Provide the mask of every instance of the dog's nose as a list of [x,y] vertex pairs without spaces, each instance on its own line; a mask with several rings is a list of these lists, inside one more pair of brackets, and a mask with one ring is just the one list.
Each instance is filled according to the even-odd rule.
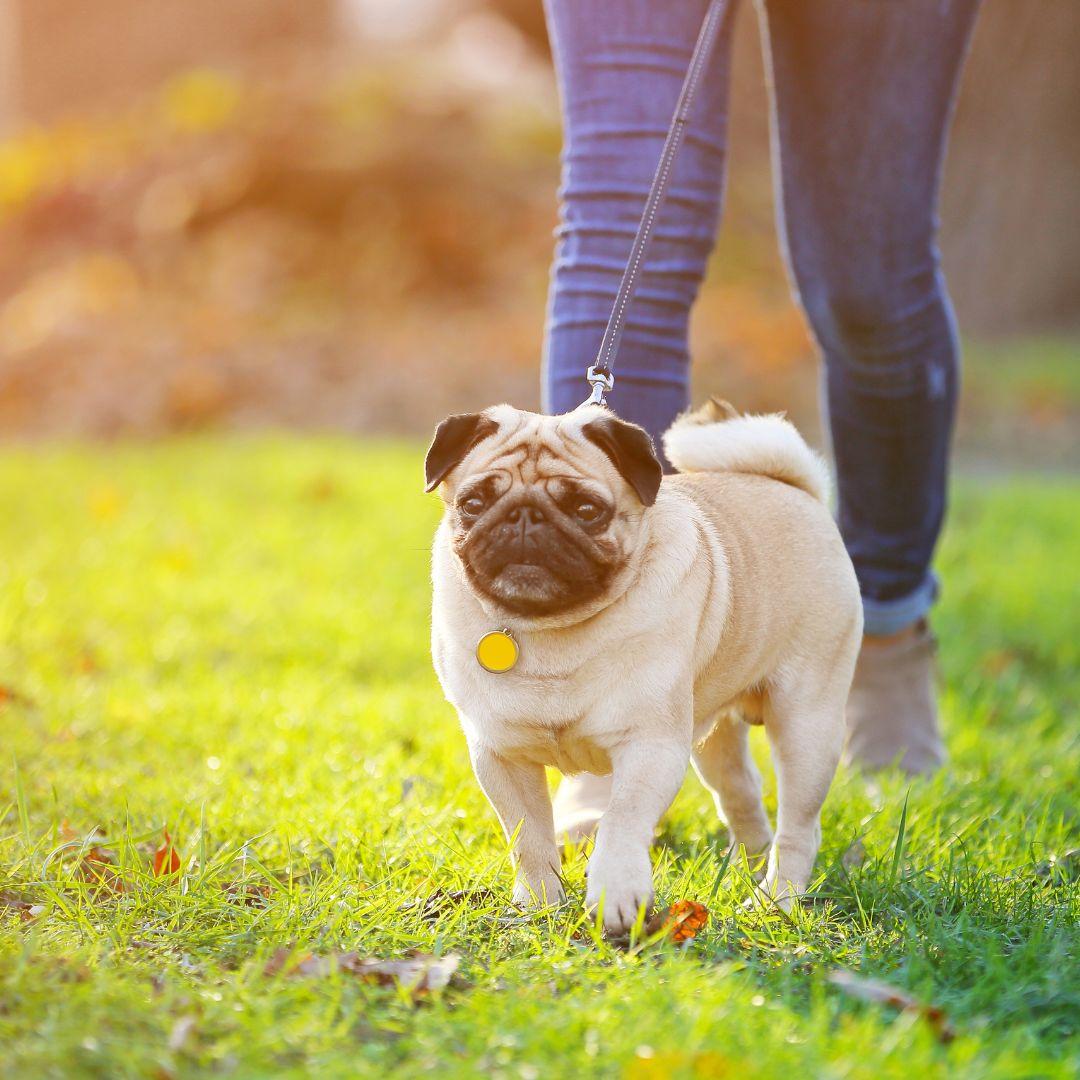
[[511,509],[507,515],[507,521],[512,524],[524,523],[526,527],[539,525],[547,519],[544,514],[537,506],[527,505],[520,505]]

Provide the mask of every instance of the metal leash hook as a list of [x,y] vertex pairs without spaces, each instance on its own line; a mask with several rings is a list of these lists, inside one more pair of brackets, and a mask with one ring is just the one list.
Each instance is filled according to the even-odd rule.
[[613,389],[614,377],[610,372],[598,370],[598,366],[594,365],[589,367],[586,375],[586,379],[592,388],[590,396],[582,405],[597,405],[603,407],[607,405],[605,394]]
[[582,405],[606,405],[605,394],[612,390],[614,362],[621,340],[629,307],[634,297],[651,240],[654,226],[665,198],[673,167],[689,121],[691,110],[700,82],[716,43],[725,13],[726,0],[710,0],[680,93],[653,180],[651,184],[629,257],[595,363],[588,368],[586,378],[591,387],[591,394]]

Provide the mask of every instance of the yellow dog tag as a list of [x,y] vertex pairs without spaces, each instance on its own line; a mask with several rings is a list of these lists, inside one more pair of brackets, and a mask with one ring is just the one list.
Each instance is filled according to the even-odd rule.
[[485,633],[476,645],[476,656],[479,663],[485,670],[494,673],[502,673],[510,670],[516,665],[519,655],[518,645],[508,630],[504,629]]

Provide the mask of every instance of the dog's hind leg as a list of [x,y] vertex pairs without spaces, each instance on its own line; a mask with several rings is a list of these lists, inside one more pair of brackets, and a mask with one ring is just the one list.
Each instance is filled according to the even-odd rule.
[[695,748],[692,758],[694,767],[702,781],[713,793],[719,815],[727,823],[735,852],[742,844],[751,863],[768,851],[772,838],[772,830],[762,800],[760,774],[753,760],[748,743],[749,726],[731,712],[719,717],[710,735]]
[[839,761],[845,733],[844,712],[845,686],[833,686],[827,692],[812,694],[775,691],[770,695],[770,706],[766,712],[766,732],[770,742],[777,779],[777,829],[762,889],[786,910],[790,907],[793,898],[804,892],[809,882],[820,843],[820,813]]

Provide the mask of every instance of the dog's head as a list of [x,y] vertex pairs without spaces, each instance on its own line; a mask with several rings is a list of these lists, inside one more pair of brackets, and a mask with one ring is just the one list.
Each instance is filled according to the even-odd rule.
[[656,499],[663,473],[647,432],[598,408],[583,408],[562,416],[544,416],[498,405],[481,413],[450,416],[439,425],[425,461],[426,489],[430,491],[442,483],[453,547],[474,590],[510,613],[527,616],[557,615],[601,598],[638,548],[644,512]]

